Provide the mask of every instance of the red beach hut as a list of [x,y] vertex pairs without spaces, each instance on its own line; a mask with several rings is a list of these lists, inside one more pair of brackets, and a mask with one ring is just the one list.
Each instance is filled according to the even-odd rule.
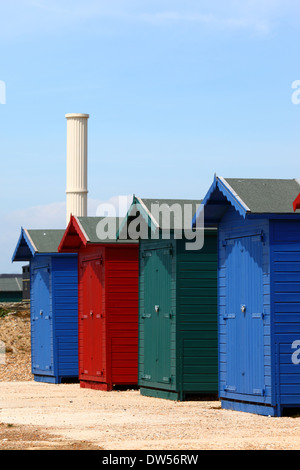
[[[137,385],[138,381],[138,297],[139,253],[138,241],[117,241],[115,236],[108,238],[98,238],[97,230],[105,218],[93,217],[79,217],[71,216],[70,222],[61,241],[58,251],[62,253],[73,252],[78,252],[78,304],[79,378],[81,387],[107,391],[112,390],[113,386],[126,385]],[[116,235],[120,219],[114,219],[117,226],[114,232]]]

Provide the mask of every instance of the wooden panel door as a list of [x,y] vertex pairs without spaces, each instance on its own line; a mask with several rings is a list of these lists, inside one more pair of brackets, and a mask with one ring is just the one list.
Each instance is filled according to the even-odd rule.
[[49,264],[44,266],[36,267],[32,269],[33,296],[32,303],[32,365],[33,373],[37,375],[54,375],[53,342],[52,317],[50,309],[50,268]]
[[144,322],[144,374],[145,386],[147,381],[154,383],[169,384],[171,380],[171,264],[172,258],[169,247],[144,251],[144,257],[145,261],[144,268],[145,298],[144,313],[141,318]]
[[102,266],[100,258],[92,260],[83,261],[81,265],[82,287],[82,306],[80,319],[81,323],[80,333],[81,332],[80,342],[82,362],[81,363],[81,379],[91,381],[96,381],[105,382],[106,378],[106,340],[104,318],[102,309],[103,295],[103,285]]
[[246,236],[244,237],[227,240],[226,247],[226,282],[227,290],[225,319],[226,323],[227,361],[227,383],[224,391],[242,395],[264,396],[264,354],[263,311],[263,277],[262,254],[262,241],[260,236]]

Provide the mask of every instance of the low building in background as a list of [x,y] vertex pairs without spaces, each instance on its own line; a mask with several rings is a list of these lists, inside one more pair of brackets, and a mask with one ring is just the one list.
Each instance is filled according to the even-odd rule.
[[22,274],[0,274],[0,303],[4,303],[21,302],[23,297]]

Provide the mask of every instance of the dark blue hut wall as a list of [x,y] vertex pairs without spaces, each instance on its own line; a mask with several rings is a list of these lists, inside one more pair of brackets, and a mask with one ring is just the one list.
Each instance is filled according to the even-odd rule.
[[54,318],[55,346],[56,361],[58,370],[55,372],[59,376],[76,376],[78,373],[78,283],[77,256],[60,256],[52,258],[52,283],[54,295],[53,296],[53,310],[55,314]]
[[[227,322],[231,319],[225,319],[230,312],[227,309],[227,300],[229,289],[233,288],[232,283],[233,275],[229,272],[230,268],[227,264],[227,255],[226,244],[228,240],[241,237],[258,236],[263,235],[262,248],[262,263],[261,267],[262,286],[259,294],[251,289],[251,281],[245,279],[245,288],[249,289],[253,296],[262,295],[261,304],[263,307],[263,322],[263,361],[261,374],[263,374],[264,384],[263,396],[255,395],[251,396],[252,402],[270,404],[272,395],[271,382],[271,343],[270,336],[271,332],[270,323],[270,278],[269,221],[266,219],[245,219],[237,213],[237,212],[232,206],[223,217],[219,226],[218,249],[218,292],[219,358],[219,393],[221,398],[244,400],[251,398],[244,395],[240,395],[229,390],[224,390],[228,384],[228,365],[227,363],[230,352],[230,337],[228,337]],[[251,367],[251,354],[255,354],[257,351],[249,351],[249,367]]]
[[271,235],[271,288],[272,310],[275,349],[274,360],[274,366],[276,369],[276,382],[274,385],[277,396],[278,402],[283,405],[294,404],[292,405],[300,404],[300,221],[293,221],[284,220],[280,221],[271,221],[270,227]]

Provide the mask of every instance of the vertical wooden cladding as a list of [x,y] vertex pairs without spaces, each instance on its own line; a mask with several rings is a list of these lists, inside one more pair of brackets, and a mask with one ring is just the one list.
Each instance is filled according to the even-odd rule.
[[218,393],[218,340],[217,317],[217,235],[216,231],[206,231],[204,247],[197,252],[185,250],[184,242],[178,243],[177,297],[178,301],[178,330],[177,334],[178,340],[182,347],[182,387],[185,392]]
[[106,309],[108,313],[107,326],[110,342],[109,346],[111,350],[111,379],[112,383],[137,384],[137,365],[138,343],[138,247],[126,247],[115,249],[110,247],[106,248]]
[[79,359],[81,386],[98,389],[111,390],[114,385],[137,385],[138,343],[138,245],[112,243],[105,245],[93,245],[82,248],[79,252]]
[[78,380],[78,325],[77,321],[78,309],[78,269],[77,256],[62,256],[60,255],[52,258],[52,283],[53,289],[52,306],[55,313],[54,321],[55,335],[55,350],[57,366],[57,373],[58,377],[66,377],[64,378],[74,377]]
[[272,280],[271,287],[274,335],[276,363],[276,378],[275,391],[277,394],[277,400],[280,407],[289,406],[300,407],[300,363],[299,359],[300,333],[300,221],[271,221],[271,260]]

